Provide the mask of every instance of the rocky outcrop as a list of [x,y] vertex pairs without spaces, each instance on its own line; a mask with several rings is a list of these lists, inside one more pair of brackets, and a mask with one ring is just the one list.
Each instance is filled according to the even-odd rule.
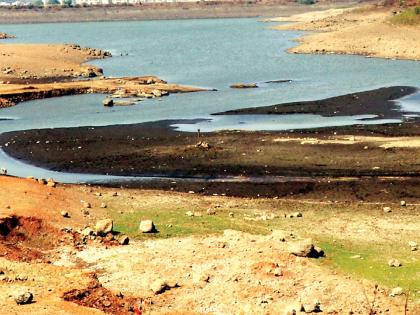
[[15,38],[15,36],[7,34],[7,33],[0,32],[0,39],[6,39]]

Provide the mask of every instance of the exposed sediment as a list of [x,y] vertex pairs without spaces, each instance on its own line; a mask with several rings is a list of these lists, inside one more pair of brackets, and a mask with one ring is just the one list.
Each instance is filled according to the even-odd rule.
[[391,7],[379,8],[374,6],[351,9],[335,9],[319,12],[311,12],[284,18],[279,18],[270,20],[281,22],[296,22],[289,24],[283,24],[273,28],[280,30],[293,30],[314,31],[315,33],[303,36],[296,41],[300,44],[288,50],[293,53],[330,54],[352,54],[373,57],[399,59],[420,60],[420,30],[419,26],[393,25],[390,21],[396,9]]
[[58,83],[54,83],[32,84],[28,85],[24,84],[6,84],[0,85],[0,107],[10,107],[20,102],[37,99],[61,96],[94,93],[114,94],[117,97],[143,97],[145,98],[158,97],[171,93],[175,93],[204,91],[204,89],[170,84],[156,77],[150,76],[144,77],[103,78],[99,79],[78,81],[70,81]]
[[405,114],[410,114],[407,112],[401,111],[399,106],[395,101],[405,96],[415,93],[418,89],[414,87],[402,86],[394,86],[367,91],[342,95],[321,100],[307,101],[278,104],[269,106],[248,108],[234,110],[213,114],[216,115],[274,115],[299,114],[315,114],[328,117],[362,115],[375,115],[382,118],[400,118]]

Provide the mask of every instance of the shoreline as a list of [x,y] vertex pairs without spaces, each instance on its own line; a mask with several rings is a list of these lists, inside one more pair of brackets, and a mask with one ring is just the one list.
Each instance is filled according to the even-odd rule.
[[289,24],[276,26],[272,29],[283,30],[308,31],[312,33],[304,35],[296,40],[297,45],[289,49],[288,53],[307,54],[336,54],[364,56],[370,58],[394,59],[420,61],[420,44],[418,40],[420,36],[420,26],[396,25],[390,22],[396,9],[392,7],[368,6],[361,6],[347,9],[333,9],[325,11],[303,13],[294,16],[269,19],[273,22],[292,22]]
[[[250,132],[224,131],[204,133],[198,138],[197,134],[174,130],[171,126],[181,121],[163,121],[126,125],[115,125],[91,128],[85,127],[29,130],[5,133],[0,136],[0,142],[5,152],[13,157],[50,170],[77,173],[105,174],[123,176],[149,176],[194,177],[242,176],[251,178],[264,176],[325,177],[370,176],[420,176],[420,170],[415,162],[420,150],[420,126],[419,119],[413,119],[400,124],[370,125],[362,125],[287,131],[254,131]],[[364,99],[364,95],[375,96],[376,101],[380,103],[379,94],[386,99],[401,87],[390,88],[351,94],[351,99],[359,98],[365,102],[370,102],[371,98]],[[337,105],[343,106],[342,96],[326,100],[331,104],[323,110],[329,110],[333,115]],[[369,114],[370,107],[362,107],[365,111],[356,114]],[[302,109],[306,113],[311,113],[318,108]],[[335,155],[333,160],[329,159],[325,152]],[[352,102],[348,106],[359,107],[358,103]],[[386,106],[382,108],[385,116],[388,110]],[[395,160],[400,160],[399,166],[395,164]],[[133,139],[127,144],[126,138]],[[192,123],[183,119],[182,123]],[[407,88],[406,93],[414,90]]]
[[354,5],[357,2],[351,1],[345,1],[341,3],[334,3],[318,4],[310,6],[292,3],[268,4],[253,3],[248,4],[244,3],[220,3],[216,4],[196,3],[184,3],[146,4],[139,6],[131,6],[125,7],[121,6],[111,7],[63,8],[31,9],[33,10],[12,11],[8,9],[0,9],[0,19],[3,24],[24,24],[47,23],[66,23],[120,21],[163,20],[190,19],[238,18],[242,18],[284,16],[310,11],[328,9],[332,7],[345,7]]

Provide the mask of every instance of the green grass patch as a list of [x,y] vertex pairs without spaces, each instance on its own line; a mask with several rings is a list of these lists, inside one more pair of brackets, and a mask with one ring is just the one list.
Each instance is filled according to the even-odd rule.
[[[327,255],[326,259],[322,260],[321,264],[341,270],[346,273],[349,273],[360,278],[368,279],[386,287],[391,288],[399,286],[409,291],[413,294],[417,294],[420,287],[420,261],[416,254],[411,253],[409,249],[394,248],[377,246],[346,244],[335,243],[327,241],[324,241],[319,244],[325,251]],[[388,261],[391,258],[395,258],[401,261],[403,265],[400,267],[388,267]],[[362,259],[358,258],[350,258],[355,255],[360,255]]]
[[391,23],[395,24],[410,25],[420,25],[420,7],[415,7],[406,10],[401,13],[396,15],[391,18]]
[[[244,221],[242,217],[232,218],[226,213],[215,215],[207,215],[203,212],[201,217],[191,217],[184,215],[187,210],[183,209],[139,210],[133,213],[120,213],[111,209],[110,212],[114,222],[115,230],[128,235],[133,238],[138,239],[163,238],[197,235],[206,235],[220,233],[227,229],[239,230],[253,234],[268,234],[270,231],[268,227],[261,224],[256,224],[253,222]],[[145,234],[138,232],[139,222],[143,219],[152,219],[159,232],[157,233]]]

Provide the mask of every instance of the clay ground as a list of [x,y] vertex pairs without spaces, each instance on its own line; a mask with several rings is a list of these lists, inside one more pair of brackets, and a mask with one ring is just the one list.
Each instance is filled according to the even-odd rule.
[[[30,245],[46,255],[36,259],[8,256],[0,258],[0,270],[4,272],[0,282],[0,309],[8,310],[8,314],[50,313],[71,314],[94,314],[93,310],[63,300],[62,294],[73,289],[86,290],[96,299],[87,303],[110,313],[127,314],[129,308],[116,306],[122,298],[115,296],[120,292],[135,305],[141,302],[146,314],[195,314],[204,313],[225,314],[238,313],[269,314],[282,312],[299,303],[309,304],[318,299],[325,314],[367,314],[373,299],[374,309],[385,314],[404,314],[405,296],[388,297],[389,289],[401,285],[410,295],[407,314],[415,314],[419,309],[419,251],[410,251],[408,241],[417,240],[420,228],[417,218],[420,205],[414,200],[401,208],[399,199],[386,202],[334,201],[313,195],[296,198],[240,198],[147,190],[58,185],[55,189],[31,180],[17,179],[2,176],[0,195],[2,217],[13,214],[19,217],[36,217],[43,221],[38,233],[30,233],[30,225],[21,220],[21,232],[29,237],[13,245],[21,249]],[[65,240],[70,236],[60,229],[67,227],[79,228],[93,223],[102,218],[114,218],[115,230],[130,235],[131,244],[124,246],[108,246],[98,242],[76,247]],[[311,236],[318,245],[325,249],[326,258],[317,259],[294,257],[287,250],[295,241],[291,234],[298,238]],[[35,303],[17,307],[12,296],[21,289],[30,290],[35,296]],[[177,283],[177,287],[157,295],[150,290],[150,284],[157,280]],[[145,218],[153,220],[159,233],[147,235],[138,232],[138,221]],[[40,239],[47,228],[51,237],[58,241],[42,248],[39,241],[31,245],[32,241]],[[404,266],[397,268],[388,267],[387,261],[391,258],[400,259]],[[301,218],[287,218],[283,216],[298,211],[302,213]],[[104,288],[92,286],[93,273]],[[99,303],[105,298],[113,302],[109,309]],[[89,215],[83,215],[84,202],[90,202]],[[69,212],[71,218],[63,218],[60,213],[63,208]],[[390,206],[393,212],[383,213],[383,206]],[[186,211],[194,212],[195,216],[185,216]],[[11,246],[6,237],[1,244]],[[99,207],[104,202],[108,208]],[[286,242],[280,241],[286,234]],[[376,291],[374,283],[380,284]]]

